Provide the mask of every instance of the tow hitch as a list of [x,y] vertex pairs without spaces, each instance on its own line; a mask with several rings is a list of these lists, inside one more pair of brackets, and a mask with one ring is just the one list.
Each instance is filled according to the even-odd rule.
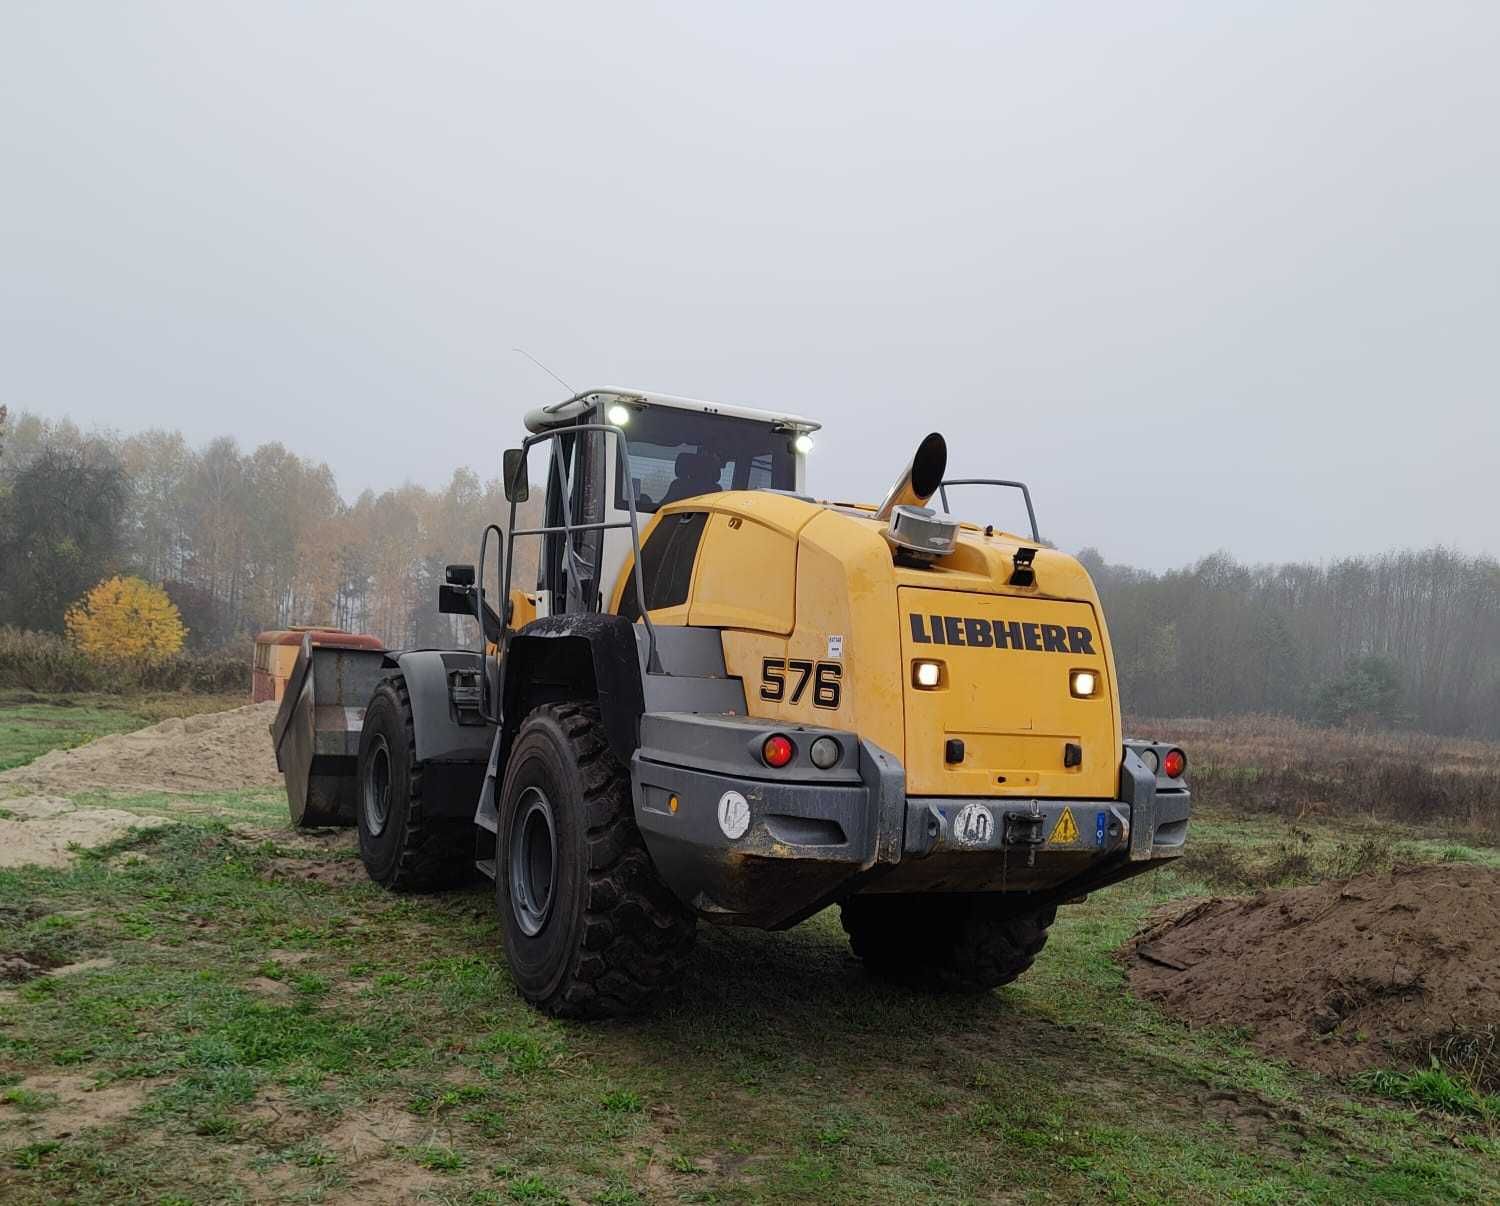
[[1018,847],[1027,849],[1027,866],[1034,866],[1036,849],[1045,843],[1045,817],[1034,804],[1031,812],[1008,811],[1004,814],[1002,834],[1002,845],[1006,847]]

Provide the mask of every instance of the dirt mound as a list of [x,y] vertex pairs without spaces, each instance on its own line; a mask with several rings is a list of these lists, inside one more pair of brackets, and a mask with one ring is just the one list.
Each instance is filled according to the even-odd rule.
[[171,719],[135,732],[105,736],[73,749],[52,751],[28,764],[0,774],[0,787],[18,787],[37,794],[68,795],[83,789],[106,789],[134,792],[206,792],[274,785],[280,782],[268,729],[277,707],[269,702],[213,713]]
[[1243,898],[1213,898],[1160,917],[1123,948],[1133,991],[1191,1023],[1249,1027],[1256,1045],[1271,1054],[1336,1074],[1426,1060],[1429,1054],[1455,1039],[1500,1023],[1500,871],[1461,864],[1428,864]]

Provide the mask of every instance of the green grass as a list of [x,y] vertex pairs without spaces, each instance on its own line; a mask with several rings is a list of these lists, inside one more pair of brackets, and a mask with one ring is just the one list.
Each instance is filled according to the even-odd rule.
[[25,764],[53,749],[74,747],[101,735],[131,730],[142,727],[150,721],[124,708],[90,705],[62,706],[46,703],[0,705],[0,771]]
[[1355,1079],[1356,1087],[1397,1100],[1457,1115],[1465,1115],[1488,1120],[1500,1120],[1500,1094],[1485,1093],[1454,1075],[1434,1058],[1427,1068],[1404,1072],[1381,1069],[1362,1074]]
[[1450,838],[1432,839],[1413,827],[1367,819],[1346,818],[1293,824],[1266,817],[1248,818],[1201,810],[1195,814],[1191,839],[1180,872],[1216,891],[1245,892],[1384,870],[1403,862],[1462,862],[1500,868],[1500,848],[1463,844]]
[[[80,805],[104,807],[143,815],[176,816],[188,819],[212,819],[279,827],[286,822],[286,799],[282,789],[274,786],[205,793],[173,793],[159,792],[137,793],[89,789],[74,793],[71,798]],[[272,853],[273,841],[265,852]]]
[[49,1109],[58,1104],[55,1095],[18,1088],[12,1088],[0,1092],[0,1102],[10,1106],[22,1113],[31,1113]]
[[[348,857],[195,819],[81,856],[70,869],[0,871],[0,949],[45,949],[54,960],[112,956],[110,967],[18,985],[0,1009],[0,1143],[0,1198],[9,1203],[332,1198],[369,1178],[439,1202],[835,1201],[958,1202],[999,1198],[1158,1202],[1487,1201],[1500,1195],[1493,1122],[1475,1113],[1444,1113],[1372,1083],[1359,1093],[1261,1058],[1235,1032],[1189,1031],[1127,994],[1112,952],[1157,902],[1205,887],[1177,869],[1116,887],[1062,914],[1044,958],[1018,985],[977,1000],[920,997],[870,981],[849,955],[833,914],[782,935],[706,929],[678,1008],[641,1022],[586,1026],[547,1020],[518,1001],[503,965],[487,892],[394,898],[361,881],[332,886],[275,873],[274,860]],[[129,1111],[93,1126],[35,1130],[70,1111],[56,1077],[137,1094]],[[1287,839],[1277,825],[1209,822],[1200,827],[1209,846],[1231,831],[1256,853]],[[269,821],[271,797],[237,803]]]
[[[1128,994],[1114,952],[1153,908],[1171,897],[1297,883],[1415,858],[1500,865],[1500,851],[1356,819],[1301,824],[1213,815],[1197,817],[1188,860],[1064,910],[1039,965],[1016,985],[979,999],[927,998],[872,982],[852,958],[832,912],[781,935],[704,928],[679,1007],[644,1021],[591,1026],[556,1023],[520,1003],[503,964],[488,891],[392,897],[354,875],[311,879],[288,872],[304,864],[326,872],[355,857],[351,846],[287,832],[281,792],[260,789],[181,796],[85,792],[76,802],[178,817],[181,823],[80,855],[68,869],[0,869],[0,951],[48,968],[108,956],[107,966],[0,987],[0,1199],[8,1204],[360,1199],[375,1185],[390,1198],[460,1203],[1111,1201],[1128,1202],[1477,1202],[1500,1199],[1500,1138],[1494,1101],[1445,1069],[1376,1073],[1344,1086],[1260,1057],[1235,1030],[1190,1031]],[[89,701],[72,708],[30,700],[1,701],[0,762],[154,719],[174,701]]]

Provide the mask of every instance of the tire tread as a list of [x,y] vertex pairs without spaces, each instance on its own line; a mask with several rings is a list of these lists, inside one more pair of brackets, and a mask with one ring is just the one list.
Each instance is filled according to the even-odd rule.
[[406,823],[396,864],[383,886],[398,892],[423,892],[460,885],[474,878],[474,824],[469,820],[427,817],[422,789],[423,765],[416,758],[415,728],[409,693],[403,676],[395,675],[385,681],[377,691],[389,691],[402,724],[410,773]]
[[588,862],[579,952],[555,993],[542,1007],[560,1017],[592,1019],[636,1015],[660,1004],[677,990],[695,941],[697,921],[657,875],[634,819],[628,777],[610,750],[597,704],[577,701],[544,705],[532,713],[550,713],[567,738],[586,793],[578,803],[584,823]]

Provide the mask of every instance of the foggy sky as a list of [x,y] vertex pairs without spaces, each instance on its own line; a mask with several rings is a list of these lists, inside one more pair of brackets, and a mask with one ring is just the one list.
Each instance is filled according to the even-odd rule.
[[1500,237],[1500,4],[817,4],[106,4],[0,1],[0,403],[114,428],[179,427],[195,443],[229,432],[247,447],[272,439],[330,463],[346,496],[411,480],[439,486],[460,462],[492,477],[524,411],[565,391],[512,348],[522,346],[576,387],[617,384],[798,412],[826,423],[809,469],[815,494],[877,500],[920,436],[935,427],[950,437],[950,473],[1029,479],[1046,535],[1070,550],[1095,544],[1109,559],[1162,569],[1221,548],[1249,560],[1316,558],[1436,542],[1500,553]]

